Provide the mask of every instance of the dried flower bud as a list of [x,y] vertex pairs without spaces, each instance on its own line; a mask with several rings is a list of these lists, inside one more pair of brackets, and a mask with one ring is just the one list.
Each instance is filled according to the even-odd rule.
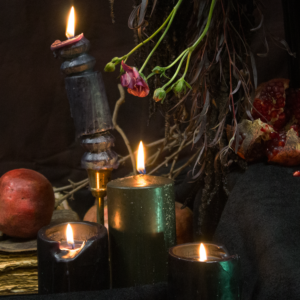
[[174,93],[176,94],[174,95],[180,96],[182,92],[184,95],[186,92],[186,87],[190,88],[191,89],[193,88],[182,78],[180,79],[174,84],[172,88]]
[[162,88],[159,88],[155,90],[154,93],[153,97],[154,101],[158,102],[161,101],[163,102],[164,98],[165,100],[166,95],[166,91]]
[[165,68],[163,67],[157,66],[151,71],[157,74],[161,74],[165,72]]
[[116,57],[115,57],[110,61],[116,65],[120,63],[122,60],[122,58]]
[[114,72],[115,70],[115,64],[111,62],[107,63],[104,69],[105,72]]

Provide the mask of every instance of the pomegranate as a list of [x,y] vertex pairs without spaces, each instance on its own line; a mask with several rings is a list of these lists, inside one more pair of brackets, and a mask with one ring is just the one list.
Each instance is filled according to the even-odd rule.
[[285,91],[289,85],[289,79],[274,79],[262,84],[257,88],[253,104],[252,115],[254,119],[260,118],[264,122],[273,125],[274,129],[277,130],[281,129],[286,123],[286,115],[284,111],[285,104],[286,100],[286,95]]
[[286,90],[286,115],[288,120],[291,120],[290,123],[295,124],[300,124],[300,89],[296,89],[290,88]]
[[[239,135],[232,141],[232,148],[234,148],[238,139],[238,149],[237,154],[241,157],[248,161],[254,161],[266,156],[269,162],[276,163],[287,166],[294,166],[300,164],[300,140],[299,136],[300,132],[300,89],[296,89],[288,88],[289,83],[289,79],[274,79],[260,85],[256,91],[256,95],[253,104],[252,115],[255,121],[244,120],[238,124],[238,131]],[[227,137],[232,140],[233,133]],[[231,127],[231,132],[234,130]]]
[[[238,124],[238,133],[239,131],[238,140],[239,142],[237,154],[244,159],[249,162],[253,161],[257,161],[265,156],[265,148],[264,141],[270,139],[276,132],[271,125],[267,124],[258,119],[254,121],[244,120]],[[233,135],[233,129],[230,125],[227,128],[227,136],[230,141]],[[237,138],[234,138],[232,145],[232,149],[235,149],[235,146]]]
[[277,132],[274,138],[266,142],[266,147],[265,151],[269,161],[273,161],[271,160],[282,150],[285,145],[286,141],[286,132],[284,131],[282,131],[278,133]]
[[266,142],[266,153],[269,162],[272,162],[287,166],[295,166],[300,164],[300,141],[299,134],[300,128],[298,125],[294,125],[287,131],[280,131],[275,138],[271,140]]
[[32,238],[36,237],[38,230],[42,227],[49,224],[54,210],[54,205],[55,203],[53,190],[49,181],[41,174],[35,171],[27,169],[15,169],[4,174],[0,179],[0,230],[5,234],[13,237],[28,238]]

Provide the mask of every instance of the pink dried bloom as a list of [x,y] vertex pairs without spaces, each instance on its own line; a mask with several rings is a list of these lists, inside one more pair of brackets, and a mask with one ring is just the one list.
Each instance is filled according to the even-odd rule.
[[141,75],[135,67],[131,67],[127,65],[122,61],[121,63],[123,68],[125,72],[126,73],[121,76],[121,83],[123,87],[128,87],[127,91],[131,94],[138,97],[146,97],[149,93],[150,90],[148,85],[146,81],[143,79]]

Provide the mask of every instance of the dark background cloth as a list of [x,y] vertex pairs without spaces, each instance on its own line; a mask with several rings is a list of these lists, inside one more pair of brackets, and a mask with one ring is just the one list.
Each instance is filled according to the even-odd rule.
[[[96,65],[94,69],[102,72],[110,107],[112,113],[119,94],[117,84],[119,83],[118,72],[106,73],[102,71],[106,63],[116,56],[121,56],[129,52],[134,47],[133,33],[127,26],[127,20],[133,8],[131,1],[115,1],[114,12],[116,21],[113,25],[110,15],[110,4],[108,0],[76,0],[72,1],[50,0],[17,0],[13,1],[3,0],[0,4],[0,66],[1,98],[0,121],[0,175],[14,168],[27,168],[37,170],[46,176],[54,185],[59,186],[67,184],[67,178],[76,181],[86,178],[86,171],[81,169],[80,162],[83,152],[80,145],[75,140],[75,131],[64,84],[64,77],[60,71],[61,60],[55,60],[49,46],[57,39],[66,40],[65,31],[68,13],[71,5],[75,5],[76,17],[76,34],[83,32],[86,38],[90,40],[91,46],[90,54],[96,58]],[[136,148],[140,139],[147,143],[159,138],[163,132],[163,118],[158,113],[147,127],[149,99],[133,97],[126,92],[126,103],[120,108],[118,122],[128,136],[133,148]],[[114,131],[116,139],[115,151],[121,155],[128,154],[122,139],[118,133]],[[134,63],[132,58],[128,64]]]
[[[74,126],[64,85],[64,78],[60,71],[61,60],[55,60],[49,46],[57,39],[64,40],[67,17],[71,5],[75,5],[76,17],[76,33],[84,33],[91,43],[91,53],[96,59],[96,69],[102,72],[111,112],[120,93],[117,88],[118,72],[106,73],[102,71],[106,63],[116,56],[120,56],[130,51],[134,45],[133,33],[127,26],[127,20],[133,8],[133,0],[114,0],[115,25],[112,23],[110,15],[110,4],[108,0],[29,0],[1,0],[0,5],[0,67],[1,96],[0,123],[0,175],[14,168],[27,168],[36,170],[44,174],[56,187],[68,184],[67,179],[77,181],[86,177],[86,172],[80,168],[80,162],[83,151],[75,139]],[[148,98],[137,98],[126,93],[126,102],[119,111],[118,122],[128,136],[132,146],[135,150],[140,139],[147,143],[155,140],[163,136],[164,121],[160,112],[156,113],[148,127],[148,101],[151,101],[152,90]],[[272,44],[268,38],[270,49],[268,58],[256,57],[259,83],[275,77],[287,77],[287,53]],[[264,20],[266,29],[280,38],[284,37],[283,15],[280,0],[264,0]],[[254,54],[264,52],[264,37],[262,29],[253,34],[252,47]],[[115,151],[121,155],[128,154],[121,136],[114,130],[116,141]],[[260,23],[260,16],[256,11],[256,24]],[[113,178],[126,172],[121,173],[113,172]],[[128,62],[133,65],[133,58]]]
[[[81,169],[80,162],[83,151],[75,139],[75,131],[65,90],[63,77],[60,72],[61,61],[55,60],[50,50],[50,45],[57,39],[64,40],[67,15],[71,5],[75,6],[77,20],[76,34],[83,32],[91,42],[91,53],[97,60],[95,69],[102,71],[105,65],[111,58],[125,54],[134,46],[132,31],[127,28],[127,20],[132,8],[132,0],[115,0],[114,9],[116,23],[112,24],[110,13],[110,4],[108,0],[29,0],[1,0],[0,5],[0,67],[1,96],[0,123],[0,175],[14,168],[27,168],[37,170],[43,174],[56,186],[67,184],[68,179],[76,181],[86,178],[86,171]],[[292,177],[292,169],[258,164],[251,166],[238,180],[234,186],[217,230],[216,240],[225,244],[231,253],[238,253],[242,260],[244,285],[244,299],[299,299],[299,250],[299,210],[297,192],[300,179]],[[142,138],[146,143],[162,137],[164,120],[159,111],[147,127],[149,99],[135,98],[126,93],[126,102],[120,109],[118,122],[127,134],[134,149]],[[258,30],[253,35],[251,46],[256,59],[259,83],[278,77],[288,77],[288,54],[274,45],[267,36],[270,50],[268,57],[262,58],[255,54],[265,52],[263,30]],[[284,35],[283,12],[280,0],[263,0],[265,29],[281,39]],[[120,95],[117,88],[118,73],[102,73],[111,111]],[[201,187],[188,188],[190,183],[187,179],[176,192],[177,200],[183,203],[189,198],[201,195]],[[81,215],[93,202],[93,197],[84,189],[72,204]],[[107,291],[93,294],[83,293],[80,297],[95,298],[101,295],[106,299],[126,299],[122,291],[114,291],[114,296],[105,298]],[[124,143],[117,132],[113,132],[116,138],[115,151],[122,155],[127,153]],[[148,292],[153,298],[143,298],[136,290],[132,290],[133,295],[130,299],[161,299]],[[127,169],[121,167],[118,173],[113,171],[113,176],[125,175]],[[256,24],[260,23],[260,16],[256,11]],[[70,293],[70,299],[77,299]],[[133,60],[129,60],[129,64],[133,64]]]
[[157,283],[152,285],[147,285],[139,287],[123,289],[118,289],[98,291],[94,291],[71,293],[58,294],[40,295],[35,295],[13,296],[3,297],[4,299],[9,300],[55,300],[106,300],[167,300],[167,283]]
[[[127,26],[127,20],[133,8],[133,0],[114,0],[115,23],[113,24],[110,15],[110,4],[108,0],[29,0],[1,0],[0,5],[0,26],[1,30],[0,49],[0,80],[1,84],[0,135],[0,176],[10,170],[17,168],[27,168],[36,170],[46,176],[54,186],[62,186],[68,184],[68,178],[75,182],[84,179],[87,175],[80,165],[83,150],[75,138],[75,130],[65,89],[64,78],[60,71],[61,60],[55,60],[49,46],[57,39],[65,40],[65,30],[68,12],[72,4],[76,7],[76,33],[84,33],[91,43],[90,54],[96,58],[96,69],[102,73],[111,112],[120,93],[117,88],[118,72],[106,73],[102,71],[106,63],[116,56],[120,56],[130,51],[134,45],[133,33]],[[164,136],[164,120],[160,112],[156,113],[148,125],[148,106],[153,90],[148,98],[137,98],[126,93],[126,102],[121,106],[118,117],[118,122],[129,138],[134,150],[141,138],[146,144]],[[272,43],[271,39],[267,36],[270,50],[268,56],[263,58],[255,54],[265,52],[264,41],[264,33],[262,28],[253,33],[251,46],[256,59],[259,83],[278,77],[288,77],[288,54]],[[265,29],[280,39],[284,38],[283,12],[280,0],[263,0],[265,7],[263,11]],[[176,201],[188,204],[191,208],[201,200],[201,187],[196,183],[192,185],[183,173],[176,181]],[[75,193],[75,201],[70,201],[70,205],[82,218],[90,206],[95,202],[89,190],[85,189]],[[125,156],[128,150],[118,132],[112,131],[116,139],[115,152]],[[129,162],[112,173],[113,178],[127,175],[132,170]],[[260,14],[255,11],[255,24],[260,24]],[[133,64],[132,57],[128,64]],[[190,200],[196,196],[196,201]],[[166,172],[167,168],[160,170]]]
[[244,174],[231,175],[235,184],[231,184],[232,190],[217,228],[214,240],[224,245],[228,250],[230,254],[239,254],[241,259],[243,286],[243,300],[295,300],[300,298],[300,257],[299,253],[300,245],[300,203],[299,198],[300,178],[293,176],[293,172],[298,168],[288,168],[261,163],[250,165]]

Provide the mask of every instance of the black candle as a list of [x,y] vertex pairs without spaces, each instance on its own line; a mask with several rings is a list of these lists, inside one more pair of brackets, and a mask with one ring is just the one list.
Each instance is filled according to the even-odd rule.
[[200,243],[192,243],[175,246],[169,250],[169,269],[168,292],[169,300],[235,300],[240,299],[241,289],[241,284],[239,270],[239,257],[235,255],[230,256],[225,249],[220,246],[212,244],[203,243],[206,253],[206,257],[200,257]]
[[66,233],[68,223],[47,226],[42,228],[39,232],[37,241],[38,249],[38,272],[39,294],[58,293],[107,289],[109,288],[109,281],[108,238],[107,229],[102,225],[96,223],[84,222],[73,222],[69,224],[73,230],[73,241],[67,240]]

